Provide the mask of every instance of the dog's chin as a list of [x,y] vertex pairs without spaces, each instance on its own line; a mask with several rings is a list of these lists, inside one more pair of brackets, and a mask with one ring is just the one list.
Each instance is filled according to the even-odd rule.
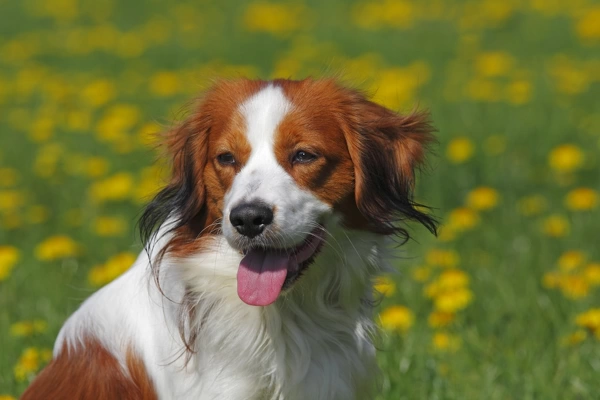
[[325,228],[320,225],[309,233],[298,244],[285,248],[267,245],[262,240],[237,248],[244,256],[240,264],[237,277],[238,291],[241,300],[250,305],[261,306],[269,305],[281,295],[289,291],[315,260],[322,249],[325,239]]

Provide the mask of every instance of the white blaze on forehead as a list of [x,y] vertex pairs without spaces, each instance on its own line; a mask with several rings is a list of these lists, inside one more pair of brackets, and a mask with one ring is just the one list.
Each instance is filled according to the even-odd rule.
[[301,188],[278,161],[274,151],[275,139],[280,124],[287,114],[292,111],[293,105],[285,96],[281,87],[269,85],[241,104],[239,111],[245,120],[245,135],[251,147],[250,157],[236,176],[230,189],[225,197],[223,213],[224,217],[223,231],[230,243],[235,243],[236,232],[228,217],[232,208],[247,202],[258,202],[268,205],[275,210],[273,223],[264,231],[275,230],[280,238],[277,244],[288,247],[297,244],[306,237],[307,233],[313,230],[321,215],[329,210],[329,206],[322,202],[311,192]]
[[240,112],[244,116],[246,123],[246,135],[252,149],[255,150],[265,146],[273,147],[275,133],[279,124],[291,109],[292,105],[285,96],[281,87],[269,85],[245,101],[240,107]]

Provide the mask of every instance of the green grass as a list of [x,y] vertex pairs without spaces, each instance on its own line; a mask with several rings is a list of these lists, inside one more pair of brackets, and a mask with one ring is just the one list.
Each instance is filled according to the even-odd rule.
[[[267,78],[277,73],[292,77],[340,75],[394,107],[407,111],[417,104],[431,110],[439,142],[420,178],[417,194],[447,224],[449,212],[465,205],[466,195],[475,188],[488,185],[499,193],[499,204],[488,211],[476,211],[480,223],[449,241],[439,241],[415,226],[416,240],[404,246],[394,277],[396,292],[382,301],[381,309],[398,304],[407,306],[416,318],[406,333],[389,332],[379,340],[382,390],[377,399],[593,399],[600,394],[600,343],[589,331],[584,342],[563,346],[563,338],[579,329],[575,323],[576,315],[600,305],[599,289],[590,284],[587,294],[576,300],[543,285],[544,274],[557,270],[557,259],[567,250],[583,251],[588,262],[600,261],[598,242],[598,208],[577,212],[566,207],[563,198],[577,186],[600,190],[598,155],[600,148],[599,38],[581,33],[593,5],[563,3],[553,10],[501,2],[413,2],[396,16],[390,5],[381,10],[357,9],[347,1],[305,1],[299,17],[290,20],[279,33],[251,31],[243,20],[250,4],[232,1],[167,4],[159,1],[99,2],[81,0],[75,14],[57,3],[30,0],[21,2],[0,1],[0,207],[0,245],[18,248],[20,256],[11,273],[0,284],[0,394],[19,395],[34,375],[18,381],[13,371],[26,347],[51,348],[61,325],[94,288],[88,281],[88,271],[121,251],[138,252],[141,247],[134,225],[144,205],[134,193],[142,181],[142,170],[152,164],[156,154],[137,140],[140,128],[151,121],[166,124],[180,116],[188,103],[214,76],[251,75]],[[435,305],[422,293],[440,268],[427,265],[426,254],[432,249],[455,250],[461,258],[457,267],[469,275],[473,300],[466,308],[457,310],[455,322],[442,330],[429,327],[427,320]],[[140,112],[112,141],[99,138],[98,124],[113,105],[133,104]],[[135,183],[121,200],[98,202],[90,194],[91,185],[119,172],[130,173]],[[49,236],[67,235],[82,246],[77,256],[45,261],[36,258],[36,247]],[[572,171],[556,171],[548,165],[550,151],[568,142],[583,150],[584,163]],[[489,52],[500,52],[510,62],[497,76],[482,78],[476,61]],[[86,105],[86,86],[102,78],[114,86],[114,94],[104,105]],[[446,148],[457,137],[466,137],[474,144],[474,154],[458,165],[447,159]],[[117,215],[129,225],[114,236],[100,237],[93,228],[96,217]],[[78,160],[98,156],[108,162],[107,172],[95,178],[76,171]],[[164,97],[151,89],[156,72],[171,71],[181,84]],[[570,231],[559,237],[548,237],[540,226],[554,213],[566,217]],[[11,335],[11,324],[38,319],[48,322],[46,331],[26,336]],[[434,349],[431,338],[440,330],[460,339],[460,347],[453,351]],[[542,195],[547,206],[534,215],[524,215],[517,204],[529,195]],[[114,42],[104,33],[97,44],[84,42],[93,27],[104,26],[116,31]],[[516,81],[526,82],[530,90],[521,101],[509,99],[510,85]],[[414,269],[425,266],[435,272],[427,283],[413,280]],[[89,126],[69,127],[74,111],[90,116]],[[41,223],[30,220],[34,204],[44,206],[49,215]],[[11,206],[6,199],[15,189],[23,197]],[[488,150],[490,135],[505,148]],[[80,223],[69,222],[71,210],[80,210]],[[6,178],[6,167],[18,175],[15,183]],[[364,28],[360,22],[375,19],[375,28]],[[383,88],[396,87],[396,95],[386,97]],[[262,9],[263,25],[273,19]],[[43,121],[52,123],[44,136]],[[426,67],[409,69],[417,61]],[[409,14],[408,22],[393,26]],[[300,3],[289,2],[287,10]]]

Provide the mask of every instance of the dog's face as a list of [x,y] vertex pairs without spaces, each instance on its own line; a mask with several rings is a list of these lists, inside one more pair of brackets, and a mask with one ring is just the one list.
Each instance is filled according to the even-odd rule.
[[178,219],[170,252],[183,253],[197,251],[197,244],[203,235],[222,234],[233,248],[244,254],[237,276],[239,297],[247,304],[268,305],[276,300],[281,291],[289,288],[318,255],[324,238],[324,224],[329,214],[339,214],[343,227],[380,233],[407,235],[406,231],[395,224],[402,219],[417,220],[433,230],[435,221],[414,207],[412,196],[415,167],[422,162],[425,146],[432,138],[425,114],[415,114],[403,117],[369,101],[358,92],[344,88],[329,80],[277,81],[272,82],[240,80],[219,83],[206,94],[195,113],[179,128],[168,133],[167,145],[174,159],[173,180],[150,205],[144,217],[154,223],[170,214]]

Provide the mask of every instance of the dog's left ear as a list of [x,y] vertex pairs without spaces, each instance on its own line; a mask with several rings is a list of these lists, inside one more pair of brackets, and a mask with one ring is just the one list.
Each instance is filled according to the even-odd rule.
[[355,167],[355,201],[358,209],[369,224],[369,229],[380,234],[396,234],[407,240],[409,236],[408,230],[398,224],[406,220],[418,221],[434,234],[438,222],[414,203],[413,192],[415,181],[415,171],[423,164],[427,145],[434,141],[428,112],[414,112],[405,116],[397,114],[386,108],[368,100],[361,93],[353,92],[350,112],[343,117],[346,121],[344,130],[349,152]]

